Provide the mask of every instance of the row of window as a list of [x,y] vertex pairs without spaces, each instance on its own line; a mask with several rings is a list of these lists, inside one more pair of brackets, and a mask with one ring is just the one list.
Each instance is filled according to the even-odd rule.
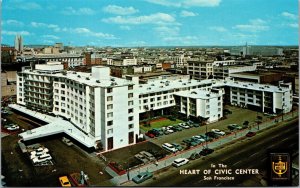
[[[113,128],[109,128],[111,129],[107,129],[107,134],[113,134]],[[128,127],[128,129],[132,129],[134,126],[134,124],[129,124]]]

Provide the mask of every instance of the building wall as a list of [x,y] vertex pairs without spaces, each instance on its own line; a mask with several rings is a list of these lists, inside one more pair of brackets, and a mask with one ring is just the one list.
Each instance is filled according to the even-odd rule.
[[17,91],[17,88],[15,84],[13,85],[11,85],[1,86],[1,95],[2,97],[16,95]]

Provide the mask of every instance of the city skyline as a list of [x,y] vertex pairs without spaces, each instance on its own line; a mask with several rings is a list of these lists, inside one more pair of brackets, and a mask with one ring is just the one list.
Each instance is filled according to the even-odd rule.
[[62,42],[66,45],[79,46],[89,45],[94,46],[172,46],[243,45],[247,42],[250,45],[298,45],[298,24],[297,1],[291,0],[287,1],[277,0],[272,2],[255,0],[251,1],[219,0],[184,0],[173,2],[169,0],[113,1],[69,1],[35,1],[11,0],[3,2],[2,7],[3,12],[2,19],[2,44],[13,45],[16,35],[23,35],[25,45],[35,44],[52,45],[56,42]]

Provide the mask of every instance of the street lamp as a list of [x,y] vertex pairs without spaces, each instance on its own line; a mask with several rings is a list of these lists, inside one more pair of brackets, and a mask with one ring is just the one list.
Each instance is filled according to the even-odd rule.
[[285,107],[284,103],[283,105],[282,103],[282,122],[283,120],[283,116],[284,112],[283,109],[284,111],[283,107]]

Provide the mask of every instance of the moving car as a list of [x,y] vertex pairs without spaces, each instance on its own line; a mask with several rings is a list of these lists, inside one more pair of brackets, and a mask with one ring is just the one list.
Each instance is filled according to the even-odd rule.
[[225,132],[218,129],[212,129],[211,131],[219,135],[224,136],[226,133]]
[[200,157],[199,153],[195,152],[194,153],[193,152],[189,158],[190,160],[194,160],[200,158]]
[[228,124],[228,128],[230,131],[237,130],[241,130],[242,128],[242,127],[236,124],[230,124],[229,126]]
[[201,150],[199,154],[203,156],[209,155],[210,154],[214,152],[214,149],[206,148],[205,147],[202,151]]
[[153,174],[152,173],[147,171],[148,172],[143,172],[134,177],[132,180],[133,181],[138,184],[139,183],[141,183],[147,180],[148,179],[152,178],[153,176]]
[[174,161],[172,164],[173,166],[178,167],[179,167],[188,163],[190,161],[188,159],[184,158],[179,158],[175,160]]
[[179,150],[177,149],[172,145],[168,143],[164,143],[163,145],[162,143],[162,147],[167,150],[171,152],[176,152]]
[[246,134],[247,137],[252,137],[256,135],[256,133],[251,131]]
[[72,186],[67,176],[61,176],[60,178],[59,176],[59,180],[62,187],[71,187]]

